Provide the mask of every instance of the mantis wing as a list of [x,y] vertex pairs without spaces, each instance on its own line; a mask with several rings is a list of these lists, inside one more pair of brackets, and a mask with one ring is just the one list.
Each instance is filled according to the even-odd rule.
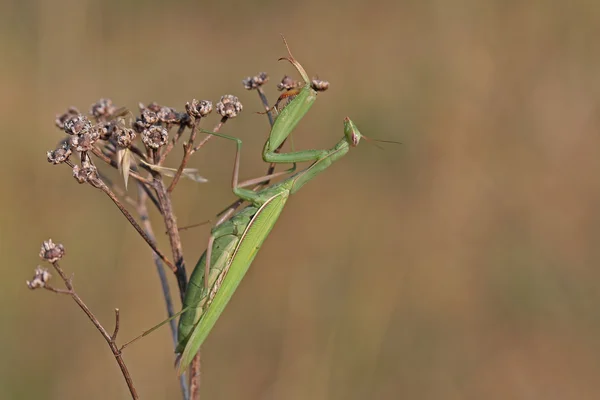
[[222,282],[221,286],[217,288],[216,294],[197,324],[187,343],[181,356],[178,371],[180,375],[185,371],[198,351],[243,278],[261,246],[270,232],[278,218],[290,194],[287,190],[270,198],[261,206],[244,232],[234,253],[229,269]]

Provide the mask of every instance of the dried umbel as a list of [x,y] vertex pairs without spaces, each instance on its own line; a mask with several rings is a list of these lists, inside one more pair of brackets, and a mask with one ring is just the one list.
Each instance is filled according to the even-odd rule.
[[64,162],[68,159],[72,152],[69,144],[65,140],[59,144],[59,145],[55,150],[47,152],[47,158],[48,162],[56,165]]
[[266,72],[260,72],[259,74],[253,77],[248,77],[242,80],[243,86],[248,90],[256,89],[257,88],[263,85],[267,82],[269,78]]
[[107,129],[101,124],[93,126],[79,134],[71,136],[69,143],[72,148],[79,152],[90,151],[96,142],[102,137],[106,136]]
[[181,119],[179,115],[176,111],[175,109],[168,107],[163,107],[157,112],[157,116],[160,122],[167,124],[171,124],[178,123]]
[[324,80],[321,80],[317,78],[313,78],[311,81],[311,87],[316,91],[326,91],[329,87],[329,82]]
[[90,114],[94,116],[97,120],[101,120],[106,119],[113,115],[117,108],[113,104],[111,100],[103,98],[98,101],[91,106],[90,110]]
[[95,187],[99,187],[101,181],[98,175],[97,167],[92,163],[88,156],[82,161],[81,166],[77,165],[73,166],[73,176],[80,184],[85,183],[89,183]]
[[128,148],[135,139],[136,138],[136,134],[133,129],[120,126],[115,126],[113,129],[113,137],[119,147]]
[[277,84],[277,88],[279,91],[288,90],[294,89],[294,88],[298,87],[299,83],[289,76],[285,75],[282,79],[280,83]]
[[243,108],[242,104],[236,96],[227,94],[221,97],[220,101],[217,104],[217,113],[221,115],[222,117],[227,118],[233,118],[237,116],[241,112]]
[[168,137],[168,133],[167,129],[157,125],[153,125],[148,128],[141,133],[142,140],[144,144],[148,147],[153,149],[157,149],[163,146],[167,143]]
[[87,132],[92,128],[92,124],[87,117],[82,114],[77,115],[65,121],[64,126],[64,130],[67,134],[72,135],[79,135]]
[[26,283],[29,289],[34,290],[32,289],[44,288],[51,277],[51,275],[47,269],[46,269],[39,266],[35,269],[34,276],[31,281],[27,280]]
[[193,99],[191,103],[190,102],[186,103],[185,109],[189,116],[196,118],[204,117],[208,115],[208,114],[212,112],[213,106],[212,102],[208,100],[201,100]]
[[58,261],[64,256],[65,252],[64,246],[61,244],[55,244],[50,238],[48,241],[44,241],[41,247],[40,258],[50,263],[53,263]]
[[73,107],[70,107],[67,111],[61,115],[57,115],[55,122],[56,125],[59,129],[64,130],[64,124],[71,119],[76,117],[80,115],[80,113],[77,108]]

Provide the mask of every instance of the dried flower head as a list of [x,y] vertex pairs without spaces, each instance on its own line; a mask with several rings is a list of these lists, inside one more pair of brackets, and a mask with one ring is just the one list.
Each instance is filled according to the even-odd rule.
[[143,131],[141,135],[143,143],[148,147],[153,149],[157,149],[166,144],[168,139],[168,131],[164,128],[160,126],[154,125]]
[[191,103],[190,102],[186,103],[185,108],[188,115],[196,118],[203,117],[207,115],[212,112],[213,106],[212,102],[208,100],[201,100],[193,99]]
[[86,132],[91,129],[92,125],[88,118],[82,114],[77,115],[65,121],[64,126],[64,130],[67,134],[72,135],[79,135]]
[[317,78],[313,78],[311,81],[311,86],[314,90],[318,92],[327,90],[329,87],[329,82],[324,80],[321,80]]
[[41,247],[40,256],[42,259],[48,262],[53,263],[58,261],[64,256],[65,252],[64,246],[61,244],[57,244],[53,243],[52,239],[47,240],[49,241],[44,241]]
[[89,183],[95,187],[99,187],[100,180],[98,175],[97,168],[91,161],[88,156],[82,160],[82,164],[81,167],[76,164],[73,168],[73,176],[80,184],[85,183]]
[[89,130],[85,131],[78,135],[70,136],[70,146],[77,151],[81,152],[86,151],[90,151],[99,138],[106,135],[106,129],[103,124],[99,124],[92,126]]
[[299,83],[289,76],[285,75],[282,79],[280,83],[277,84],[277,89],[280,91],[293,89],[299,86]]
[[112,136],[114,132],[115,128],[122,126],[122,119],[114,119],[110,121],[102,124],[97,125],[102,127],[102,130],[99,139],[102,140],[109,140]]
[[250,90],[255,89],[263,85],[267,82],[269,78],[266,72],[260,72],[259,74],[253,77],[248,77],[242,80],[243,85],[245,89]]
[[69,143],[66,141],[62,141],[55,150],[47,152],[47,156],[48,162],[56,165],[64,162],[68,159],[72,152]]
[[47,283],[50,279],[51,275],[47,269],[38,266],[35,270],[34,276],[31,281],[27,280],[26,283],[29,289],[34,289],[41,288],[45,287]]
[[80,115],[80,113],[77,108],[73,107],[70,107],[67,111],[61,115],[57,115],[56,118],[55,123],[58,128],[62,130],[64,130],[64,124],[69,120]]
[[217,105],[217,111],[222,117],[227,118],[232,118],[236,117],[238,113],[242,111],[243,107],[242,104],[236,96],[232,95],[223,95]]
[[105,119],[109,117],[116,111],[116,107],[115,107],[110,99],[103,99],[105,98],[99,100],[95,103],[91,105],[90,112],[97,120]]
[[136,120],[132,125],[133,130],[137,133],[141,133],[149,127],[149,125],[144,122],[143,119],[139,118],[136,118]]
[[141,111],[143,111],[145,109],[147,109],[156,113],[163,107],[158,104],[159,103],[153,102],[149,104],[147,105],[149,106],[145,106],[141,103],[139,103],[140,112]]
[[148,108],[147,108],[142,111],[141,116],[141,120],[148,126],[155,124],[159,122],[159,117],[156,112]]
[[118,146],[124,148],[128,148],[136,137],[136,134],[133,129],[117,125],[113,127],[113,136]]
[[141,117],[136,118],[136,120],[133,125],[133,129],[138,133],[142,133],[143,131],[147,129],[151,126],[159,122],[159,118],[156,112],[151,110],[148,108],[143,108],[141,113]]
[[166,123],[170,124],[177,123],[180,119],[179,115],[178,114],[175,109],[168,107],[162,107],[156,114],[158,118],[162,123]]

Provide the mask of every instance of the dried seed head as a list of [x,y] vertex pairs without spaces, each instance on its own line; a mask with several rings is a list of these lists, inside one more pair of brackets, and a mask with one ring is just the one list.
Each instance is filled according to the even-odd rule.
[[80,113],[77,108],[73,107],[70,107],[67,111],[61,115],[57,115],[56,118],[55,123],[58,128],[62,130],[64,130],[64,123],[71,119],[78,116]]
[[329,82],[324,80],[321,80],[317,78],[313,78],[311,81],[311,86],[314,90],[318,92],[327,90],[329,87]]
[[164,123],[177,123],[180,119],[179,115],[178,114],[175,109],[168,107],[163,107],[157,112],[157,116],[160,121]]
[[68,159],[72,152],[69,143],[64,140],[55,150],[47,152],[47,158],[48,162],[56,165],[62,163]]
[[277,89],[280,91],[286,90],[290,90],[295,88],[298,86],[298,82],[289,76],[285,75],[282,79],[280,83],[277,84]]
[[116,107],[115,107],[110,99],[103,99],[105,98],[99,100],[95,103],[91,105],[90,112],[95,118],[99,120],[101,119],[105,119],[109,117],[116,111]]
[[141,133],[148,128],[153,125],[159,122],[159,119],[156,113],[148,108],[144,108],[141,113],[141,117],[136,118],[136,120],[133,124],[133,128],[137,133]]
[[94,144],[98,141],[100,137],[106,135],[106,128],[102,124],[98,124],[93,126],[88,130],[78,135],[71,136],[69,141],[71,147],[80,152],[89,151],[93,148]]
[[142,119],[138,118],[136,118],[136,120],[132,125],[133,130],[137,133],[142,133],[143,131],[149,127]]
[[46,283],[51,279],[51,275],[47,269],[38,266],[35,270],[35,274],[31,281],[27,280],[26,283],[29,289],[34,289],[46,287]]
[[142,140],[145,145],[150,148],[157,149],[166,144],[168,139],[168,132],[165,128],[155,125],[153,125],[147,129],[142,132]]
[[264,72],[260,72],[259,74],[253,77],[248,77],[242,80],[243,85],[245,89],[250,90],[255,89],[263,85],[267,82],[269,78],[267,74]]
[[232,118],[236,117],[238,113],[242,111],[243,107],[242,104],[236,96],[230,95],[224,95],[217,104],[216,108],[218,113],[225,118]]
[[143,122],[149,126],[154,124],[158,122],[159,121],[159,117],[156,112],[151,110],[147,108],[142,111],[141,118]]
[[102,124],[103,130],[100,135],[99,139],[102,140],[109,140],[112,136],[116,128],[118,128],[122,126],[122,121],[115,119],[103,124],[103,126]]
[[90,183],[95,187],[99,187],[100,180],[97,172],[97,168],[92,164],[88,157],[82,161],[81,167],[76,164],[73,168],[73,176],[80,184],[85,183]]
[[64,130],[67,134],[72,135],[79,135],[86,132],[91,129],[92,125],[88,118],[82,114],[80,114],[69,119],[64,122]]
[[186,103],[185,108],[188,115],[197,118],[204,117],[212,112],[213,106],[212,102],[208,100],[201,100],[193,99],[191,103]]
[[47,240],[49,241],[44,241],[41,247],[40,258],[48,262],[53,263],[58,261],[64,256],[65,252],[64,246],[61,244],[57,244],[53,243],[52,239]]
[[146,106],[144,106],[141,102],[139,105],[141,112],[145,108],[156,113],[163,107],[158,104],[159,103],[153,102]]
[[116,141],[117,145],[123,148],[128,148],[136,137],[136,134],[133,129],[120,126],[115,126],[113,129],[113,136]]

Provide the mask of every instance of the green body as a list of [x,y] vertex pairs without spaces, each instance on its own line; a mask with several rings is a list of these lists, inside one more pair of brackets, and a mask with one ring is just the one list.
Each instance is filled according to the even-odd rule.
[[241,199],[251,204],[215,227],[211,234],[211,248],[210,263],[207,267],[207,251],[202,255],[191,276],[185,297],[179,325],[179,340],[176,352],[180,354],[179,372],[183,373],[198,351],[232,296],[277,220],[288,198],[297,191],[306,183],[347,153],[349,149],[359,143],[361,134],[349,118],[344,118],[344,137],[331,149],[302,151],[287,153],[277,153],[276,149],[282,144],[316,100],[316,92],[312,89],[306,72],[290,53],[287,59],[293,64],[303,77],[305,85],[290,103],[278,115],[263,150],[263,159],[268,162],[281,163],[294,163],[299,162],[314,161],[309,167],[276,184],[272,185],[257,192],[243,188],[243,184],[238,185],[239,157],[242,143],[239,139],[218,133],[201,130],[207,133],[237,142],[237,150],[233,178],[233,192]]
[[[327,152],[327,156],[319,159],[306,169],[279,183],[257,192],[251,190],[235,187],[234,194],[252,203],[228,220],[214,228],[212,233],[214,237],[208,287],[204,284],[206,252],[200,258],[190,278],[184,301],[184,310],[179,321],[179,341],[176,352],[181,353],[179,369],[181,373],[185,370],[201,346],[234,293],[257,253],[276,222],[289,196],[297,191],[306,183],[347,153],[355,141],[344,138],[335,147]],[[360,135],[348,119],[345,125],[350,135]],[[238,142],[238,151],[241,146],[241,140],[219,134],[218,136],[229,138]]]

